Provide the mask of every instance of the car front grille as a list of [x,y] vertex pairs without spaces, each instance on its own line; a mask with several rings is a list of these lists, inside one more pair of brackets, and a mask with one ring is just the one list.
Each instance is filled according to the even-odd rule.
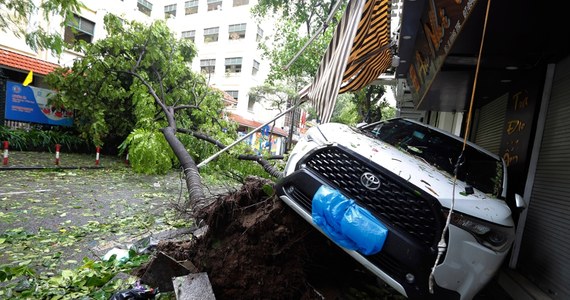
[[[338,146],[330,146],[316,150],[299,162],[299,166],[302,165],[323,178],[333,187],[352,199],[378,217],[382,222],[395,228],[400,232],[413,238],[428,247],[434,247],[439,240],[442,228],[441,213],[441,207],[435,198],[427,194],[405,180],[383,168],[366,162],[364,158],[349,150]],[[367,189],[361,182],[361,176],[366,172],[372,173],[381,180],[381,187],[376,190]],[[305,207],[310,203],[304,203]]]

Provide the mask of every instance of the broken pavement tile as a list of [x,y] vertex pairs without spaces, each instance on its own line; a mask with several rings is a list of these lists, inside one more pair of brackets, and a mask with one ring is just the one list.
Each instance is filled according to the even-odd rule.
[[190,274],[190,271],[186,267],[162,252],[158,252],[155,257],[149,264],[145,272],[141,278],[141,282],[148,285],[158,287],[160,292],[168,292],[174,290],[172,278]]
[[194,273],[185,276],[177,277],[173,278],[172,281],[174,288],[175,295],[177,300],[215,300],[215,296],[210,282],[207,273]]

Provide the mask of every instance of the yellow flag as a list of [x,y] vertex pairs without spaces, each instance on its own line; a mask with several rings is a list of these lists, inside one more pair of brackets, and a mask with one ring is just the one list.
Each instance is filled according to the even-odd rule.
[[23,83],[23,86],[27,86],[32,82],[33,78],[33,72],[31,69],[30,71]]

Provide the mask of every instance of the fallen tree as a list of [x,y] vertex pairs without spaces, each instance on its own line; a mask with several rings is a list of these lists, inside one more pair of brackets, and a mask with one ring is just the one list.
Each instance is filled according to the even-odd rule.
[[[177,165],[182,169],[189,194],[189,211],[196,214],[207,202],[197,161],[205,159],[211,153],[237,138],[237,125],[224,116],[224,99],[219,90],[211,88],[203,75],[191,71],[189,65],[197,53],[194,45],[190,40],[176,38],[163,21],[156,21],[148,26],[135,22],[125,22],[110,14],[105,17],[105,28],[108,33],[107,38],[90,43],[78,40],[73,49],[85,55],[75,61],[71,67],[63,67],[48,75],[46,82],[59,93],[50,99],[50,104],[75,110],[75,125],[85,138],[92,140],[96,146],[102,146],[109,136],[126,138],[120,147],[129,153],[130,161],[135,171],[145,173],[163,173]],[[245,145],[238,145],[223,157],[218,158],[211,168],[217,170],[234,167],[236,163],[228,163],[229,158],[256,161],[272,176],[279,177],[281,173],[265,159],[255,154]]]

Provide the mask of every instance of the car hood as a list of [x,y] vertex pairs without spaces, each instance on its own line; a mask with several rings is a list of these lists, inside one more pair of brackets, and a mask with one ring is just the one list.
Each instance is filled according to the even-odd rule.
[[442,207],[451,208],[453,200],[454,210],[479,218],[507,226],[513,226],[510,209],[505,202],[475,189],[473,194],[467,195],[462,195],[465,190],[466,184],[459,180],[454,180],[453,176],[432,166],[420,159],[408,153],[382,141],[368,137],[346,125],[335,123],[326,123],[310,130],[307,134],[314,141],[321,145],[336,143],[352,150],[373,162],[385,168],[438,199]]

